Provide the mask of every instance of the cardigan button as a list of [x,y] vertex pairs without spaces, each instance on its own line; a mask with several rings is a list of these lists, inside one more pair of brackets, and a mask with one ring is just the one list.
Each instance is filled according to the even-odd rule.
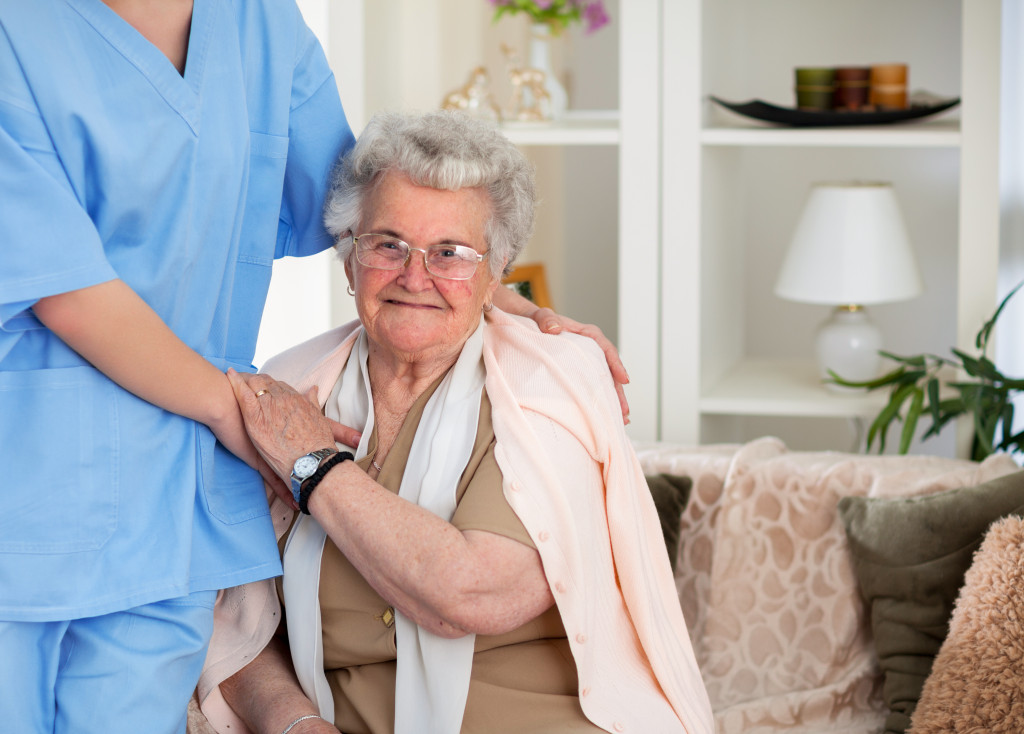
[[550,538],[550,534],[547,530],[543,530],[538,533],[538,539],[543,542],[547,542]]
[[555,583],[555,590],[560,593],[565,593],[566,587],[564,583],[560,581]]
[[575,636],[575,640],[580,644],[586,644],[588,637],[583,633],[579,633]]
[[625,730],[625,726],[620,722],[615,722],[613,725],[613,729],[617,732],[622,732]]
[[590,691],[590,687],[583,687],[580,691],[580,695],[581,697],[585,697],[589,695]]

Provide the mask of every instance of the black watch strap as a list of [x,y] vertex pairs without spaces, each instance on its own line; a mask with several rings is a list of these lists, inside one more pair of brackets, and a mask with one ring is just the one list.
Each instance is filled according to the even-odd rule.
[[310,514],[308,508],[309,498],[314,490],[327,473],[336,465],[344,461],[350,460],[354,460],[353,454],[349,452],[338,452],[323,460],[315,472],[302,482],[298,502],[300,511],[304,514]]

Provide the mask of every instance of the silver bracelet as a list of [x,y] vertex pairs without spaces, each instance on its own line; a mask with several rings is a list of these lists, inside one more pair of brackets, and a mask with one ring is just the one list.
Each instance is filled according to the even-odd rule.
[[322,717],[313,713],[308,715],[300,716],[289,724],[283,731],[282,734],[288,734],[296,725],[305,720],[312,719],[322,719]]

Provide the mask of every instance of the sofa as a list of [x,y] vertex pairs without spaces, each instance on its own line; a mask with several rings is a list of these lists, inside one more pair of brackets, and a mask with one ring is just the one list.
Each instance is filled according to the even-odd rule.
[[[980,463],[927,456],[882,457],[833,452],[794,452],[770,436],[746,444],[691,447],[660,443],[635,444],[658,509],[682,607],[721,734],[847,734],[969,732],[1024,733],[1024,563],[1024,492],[1024,474],[1008,456],[993,456]],[[189,713],[189,734],[213,734],[193,700]],[[993,559],[986,568],[974,561],[988,551]],[[984,661],[978,650],[992,651]]]
[[[925,456],[884,457],[825,452],[793,452],[775,438],[762,438],[747,444],[691,447],[652,443],[635,447],[660,511],[681,603],[721,734],[813,733],[874,734],[881,732],[1023,732],[1024,719],[1024,520],[1024,474],[1008,456],[993,456],[980,463]],[[992,524],[1017,523],[1003,528],[979,551]],[[983,570],[975,560],[987,551],[993,558]]]

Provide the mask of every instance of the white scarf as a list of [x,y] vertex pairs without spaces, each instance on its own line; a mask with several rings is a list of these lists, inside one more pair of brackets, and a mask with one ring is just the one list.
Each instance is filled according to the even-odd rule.
[[[455,489],[473,451],[485,374],[482,360],[483,319],[465,344],[457,361],[426,404],[412,444],[398,495],[449,521],[456,510]],[[422,629],[396,609],[397,660],[395,734],[459,734],[468,694],[475,634],[456,639],[444,639]],[[318,708],[321,716],[333,723],[335,704],[323,668],[322,624],[318,596],[321,559],[326,533],[314,518],[301,514],[287,541],[284,554],[284,598],[289,617],[288,632],[293,662],[302,688]],[[348,426],[364,426],[356,458],[365,456],[374,418],[367,365],[368,341],[364,331],[358,337],[344,369],[336,403],[327,405],[328,415]]]

